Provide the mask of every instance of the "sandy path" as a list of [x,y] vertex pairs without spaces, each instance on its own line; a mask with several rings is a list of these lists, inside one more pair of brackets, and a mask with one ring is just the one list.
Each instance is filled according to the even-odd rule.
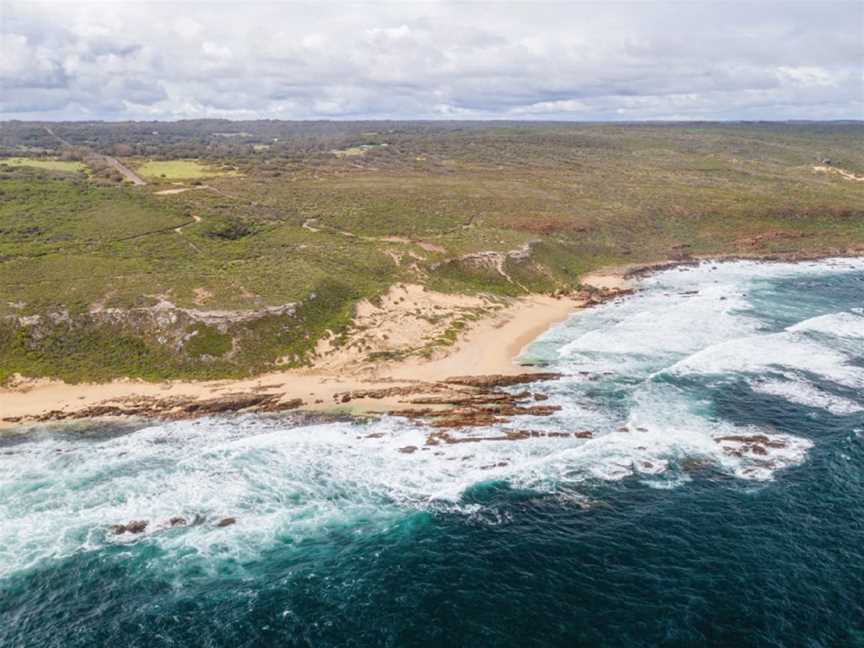
[[191,217],[193,221],[173,229],[176,233],[181,234],[184,228],[192,224],[201,222],[202,218],[198,215],[192,214]]
[[827,166],[814,166],[813,171],[822,173],[838,175],[848,180],[860,182],[864,182],[864,176],[858,176],[848,171],[839,168]]
[[380,237],[360,235],[320,223],[319,219],[315,218],[309,218],[302,223],[302,227],[309,231],[317,233],[324,231],[335,233],[350,238],[373,242],[396,243],[408,245],[415,245],[428,252],[443,253],[447,252],[446,248],[431,242],[399,236],[390,236]]
[[194,189],[197,187],[181,187],[183,188],[178,188],[162,190],[154,192],[154,195],[173,195],[180,194]]

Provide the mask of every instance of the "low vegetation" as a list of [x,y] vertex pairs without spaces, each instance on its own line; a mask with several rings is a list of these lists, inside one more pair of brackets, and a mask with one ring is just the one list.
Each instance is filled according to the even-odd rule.
[[[375,299],[396,282],[420,283],[434,290],[506,296],[574,289],[584,274],[599,267],[708,254],[759,255],[864,251],[864,183],[853,178],[864,175],[864,125],[856,123],[648,125],[223,122],[209,120],[171,123],[55,124],[49,133],[41,124],[14,122],[0,132],[0,216],[0,381],[15,373],[96,381],[124,375],[144,378],[233,376],[308,363],[320,337],[345,330],[358,299]],[[138,188],[83,172],[86,160],[113,155],[153,183]],[[459,332],[455,326],[439,342],[450,345]],[[813,170],[827,165],[853,176]],[[205,320],[196,313],[223,313]]]
[[213,165],[204,164],[196,160],[149,160],[139,165],[136,170],[142,177],[150,179],[182,180],[197,179],[236,174],[232,168],[219,168]]
[[82,162],[71,160],[64,160],[52,158],[26,157],[9,157],[5,158],[0,158],[0,164],[3,164],[14,167],[20,166],[53,171],[67,172],[72,173],[83,172],[86,168]]

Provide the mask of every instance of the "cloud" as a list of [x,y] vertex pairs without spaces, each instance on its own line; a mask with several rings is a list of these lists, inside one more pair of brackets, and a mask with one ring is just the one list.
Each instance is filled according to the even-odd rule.
[[864,40],[861,36],[864,6],[857,2],[752,2],[645,2],[621,3],[492,2],[344,3],[250,2],[27,2],[0,0],[0,118],[168,119],[198,117],[261,118],[744,119],[827,119],[864,117]]

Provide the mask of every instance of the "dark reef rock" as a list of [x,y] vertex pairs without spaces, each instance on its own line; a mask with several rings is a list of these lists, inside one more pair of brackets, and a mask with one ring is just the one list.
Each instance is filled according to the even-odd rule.
[[530,383],[543,381],[556,380],[562,377],[562,373],[550,372],[537,372],[535,373],[526,373],[510,375],[504,375],[498,374],[474,376],[460,376],[447,378],[444,382],[451,385],[459,385],[488,388],[499,387]]
[[282,400],[281,394],[230,394],[214,398],[200,400],[195,398],[181,397],[155,398],[149,397],[132,397],[107,404],[100,404],[69,412],[58,410],[52,410],[30,419],[34,422],[45,422],[91,418],[126,416],[154,417],[169,420],[187,419],[236,412],[282,412],[296,409],[305,404],[301,398]]
[[767,447],[778,448],[784,448],[788,445],[784,441],[780,440],[773,440],[765,434],[757,434],[748,436],[742,435],[730,435],[716,438],[715,441],[719,443],[725,441],[736,442],[744,444],[759,444]]
[[148,525],[148,522],[144,520],[134,520],[124,524],[119,524],[111,525],[110,529],[115,535],[119,535],[127,533],[134,534],[139,534],[144,532]]

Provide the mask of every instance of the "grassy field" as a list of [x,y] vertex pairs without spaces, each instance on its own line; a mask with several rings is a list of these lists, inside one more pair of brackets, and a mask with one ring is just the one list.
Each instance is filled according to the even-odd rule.
[[[394,128],[389,132],[349,129],[345,135],[268,138],[272,145],[250,140],[238,148],[214,149],[218,158],[199,161],[181,159],[141,164],[139,173],[163,179],[193,179],[215,169],[205,185],[180,193],[156,195],[160,187],[101,186],[93,180],[22,166],[0,168],[0,381],[16,372],[86,381],[127,375],[145,378],[236,376],[274,368],[275,363],[304,364],[320,335],[345,328],[357,300],[377,297],[398,281],[416,282],[442,291],[491,293],[508,296],[578,287],[580,276],[599,267],[708,254],[838,253],[856,245],[864,252],[864,183],[813,169],[829,157],[833,166],[864,176],[864,125],[513,125],[456,127],[452,125]],[[214,324],[195,317],[201,311],[225,311],[230,316]],[[336,156],[333,150],[363,149],[363,155]],[[172,140],[170,151],[186,145]],[[488,261],[493,252],[501,265]]]
[[57,171],[74,173],[84,171],[86,168],[83,163],[76,161],[41,158],[12,157],[0,158],[0,165],[4,164],[11,166],[22,166],[52,171]]
[[202,163],[196,160],[149,160],[137,167],[136,171],[142,176],[149,179],[184,180],[206,178],[236,174],[231,169],[221,169],[214,166]]

